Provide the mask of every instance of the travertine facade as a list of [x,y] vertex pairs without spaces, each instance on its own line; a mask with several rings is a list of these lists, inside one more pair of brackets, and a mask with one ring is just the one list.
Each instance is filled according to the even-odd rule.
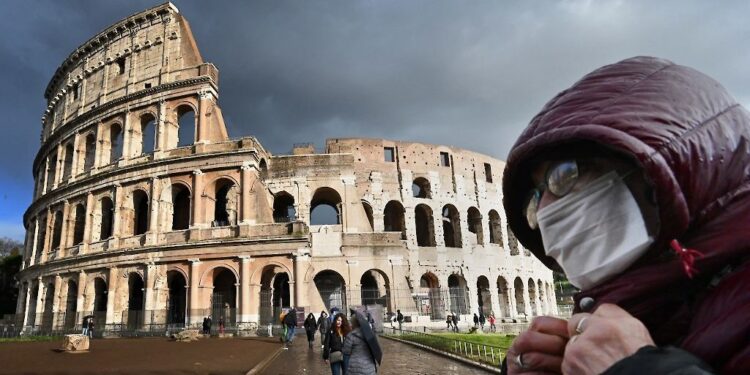
[[280,307],[294,305],[315,312],[335,306],[380,305],[387,311],[399,310],[419,321],[441,319],[447,311],[465,314],[482,311],[504,317],[556,312],[552,274],[519,246],[505,224],[500,185],[503,162],[480,154],[451,147],[373,139],[329,139],[324,154],[315,154],[312,148],[298,145],[290,155],[272,155],[253,137],[229,140],[218,103],[218,71],[211,63],[204,63],[186,21],[172,4],[164,4],[123,19],[86,42],[63,62],[45,92],[49,105],[44,115],[41,147],[32,167],[36,181],[34,200],[24,216],[27,233],[18,312],[26,329],[64,329],[79,325],[83,315],[97,316],[97,325],[107,331],[201,324],[204,315],[244,331],[254,331],[259,323],[271,322]]

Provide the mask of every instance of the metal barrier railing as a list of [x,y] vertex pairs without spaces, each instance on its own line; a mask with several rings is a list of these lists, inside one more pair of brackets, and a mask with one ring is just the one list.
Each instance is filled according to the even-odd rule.
[[451,353],[468,359],[486,364],[495,367],[500,366],[503,357],[505,353],[505,349],[498,346],[483,344],[431,334],[423,332],[387,327],[385,333],[398,337],[403,340],[414,342],[432,347],[433,348]]

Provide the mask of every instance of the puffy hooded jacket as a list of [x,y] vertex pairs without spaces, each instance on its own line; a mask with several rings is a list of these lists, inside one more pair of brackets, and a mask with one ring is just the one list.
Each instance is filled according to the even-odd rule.
[[[530,229],[522,211],[528,193],[533,187],[529,171],[537,157],[585,145],[594,145],[620,154],[639,166],[652,188],[659,214],[659,227],[654,244],[640,260],[620,274],[576,296],[576,306],[582,297],[593,297],[596,306],[604,302],[618,304],[644,323],[658,345],[672,345],[694,354],[722,373],[747,373],[750,368],[750,182],[750,113],[733,99],[719,83],[696,70],[661,59],[649,57],[636,57],[597,69],[549,101],[519,137],[508,158],[503,179],[504,203],[509,225],[519,241],[549,267],[559,269],[554,259],[546,256],[539,231]],[[699,273],[689,276],[684,267],[689,262],[669,246],[674,238],[684,247],[701,252],[692,267]]]

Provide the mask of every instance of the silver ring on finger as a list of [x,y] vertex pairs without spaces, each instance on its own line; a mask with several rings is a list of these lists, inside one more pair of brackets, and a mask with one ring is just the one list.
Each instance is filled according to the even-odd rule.
[[522,369],[526,369],[527,367],[527,365],[523,363],[523,357],[522,359],[523,353],[519,353],[514,359],[515,362],[518,367]]
[[583,332],[583,325],[585,321],[588,317],[584,317],[580,319],[575,329],[575,332],[578,334],[582,334]]

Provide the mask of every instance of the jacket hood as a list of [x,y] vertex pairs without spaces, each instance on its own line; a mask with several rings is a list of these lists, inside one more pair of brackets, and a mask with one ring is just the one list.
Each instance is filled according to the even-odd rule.
[[[559,269],[554,259],[545,255],[539,231],[530,229],[522,212],[524,201],[532,186],[530,168],[535,158],[586,144],[611,150],[629,158],[642,169],[644,175],[653,188],[658,208],[660,225],[654,244],[646,256],[667,251],[670,239],[679,239],[685,246],[700,243],[698,237],[723,236],[728,229],[709,229],[710,224],[733,215],[740,220],[741,210],[748,210],[748,180],[750,168],[750,115],[717,81],[695,70],[663,59],[649,57],[635,57],[595,70],[550,100],[522,133],[509,154],[503,178],[504,205],[509,226],[520,242],[549,267]],[[705,256],[696,262],[696,268],[718,266],[726,256],[736,256],[736,246],[712,246],[708,248],[698,248]],[[669,270],[681,271],[681,265],[676,261],[670,263]],[[748,233],[747,219],[741,219],[744,231]]]

